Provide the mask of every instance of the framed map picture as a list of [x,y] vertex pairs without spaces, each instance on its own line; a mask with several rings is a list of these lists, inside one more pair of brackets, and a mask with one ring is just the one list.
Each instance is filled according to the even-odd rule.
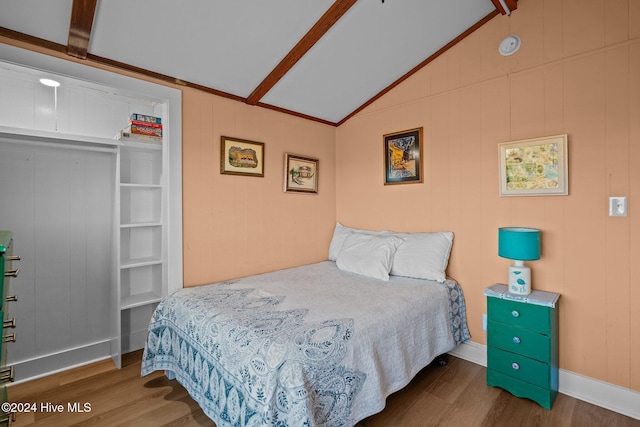
[[500,186],[499,192],[500,196],[531,196],[568,195],[568,157],[567,134],[546,137],[503,143],[499,144]]

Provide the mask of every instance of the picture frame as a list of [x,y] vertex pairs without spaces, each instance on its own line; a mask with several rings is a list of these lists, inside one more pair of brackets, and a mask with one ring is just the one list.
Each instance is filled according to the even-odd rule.
[[284,162],[284,192],[299,193],[318,193],[318,182],[319,160],[313,158],[305,157],[289,153],[285,153]]
[[387,185],[413,183],[423,183],[423,128],[420,127],[399,132],[390,133],[383,136],[384,164],[384,184]]
[[499,165],[499,177],[500,181],[499,190],[500,196],[544,196],[569,195],[568,176],[568,134],[550,136],[502,143],[498,145]]
[[264,177],[265,143],[253,141],[225,136],[221,136],[220,152],[220,173],[223,174]]

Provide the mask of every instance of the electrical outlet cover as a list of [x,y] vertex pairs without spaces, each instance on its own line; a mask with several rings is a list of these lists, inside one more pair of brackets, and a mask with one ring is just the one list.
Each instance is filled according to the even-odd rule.
[[627,216],[627,197],[609,197],[609,216]]

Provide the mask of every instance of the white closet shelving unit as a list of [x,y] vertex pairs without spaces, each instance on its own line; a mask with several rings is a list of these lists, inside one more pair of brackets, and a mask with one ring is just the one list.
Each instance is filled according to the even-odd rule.
[[163,280],[162,268],[164,260],[163,242],[165,238],[164,233],[162,209],[163,192],[162,175],[162,146],[139,146],[133,145],[120,147],[120,180],[119,184],[120,198],[120,268],[121,310],[159,301],[163,294]]
[[165,169],[167,164],[167,152],[163,149],[168,142],[166,137],[162,144],[138,142],[126,140],[119,146],[118,161],[118,192],[117,203],[119,214],[119,233],[116,239],[118,251],[117,303],[120,311],[119,324],[114,327],[122,331],[116,341],[112,355],[117,366],[121,366],[120,353],[142,348],[146,335],[149,319],[158,302],[168,293],[167,275],[168,277],[167,249],[168,245],[166,220],[167,214],[167,186]]
[[[101,337],[50,352],[40,351],[23,355],[12,362],[23,374],[21,379],[31,378],[110,356],[120,368],[122,354],[144,347],[150,317],[161,298],[182,287],[182,271],[181,90],[136,79],[6,45],[0,45],[1,72],[18,73],[19,84],[4,86],[3,99],[8,102],[12,96],[20,97],[18,105],[36,112],[35,117],[16,112],[14,107],[7,107],[0,119],[0,138],[20,144],[37,144],[49,147],[71,148],[81,146],[85,149],[110,152],[114,155],[112,235],[109,242],[94,242],[111,246],[110,273],[112,283],[109,304],[110,319],[103,319],[109,326],[109,338]],[[112,138],[124,126],[131,112],[162,117],[163,143],[137,142]],[[62,101],[53,122],[52,109],[41,109],[37,104],[43,99],[37,82],[32,84],[29,75],[36,81],[42,74],[61,79],[63,84],[59,90],[77,86],[78,92],[73,89],[59,94]],[[27,318],[34,313],[23,313]]]

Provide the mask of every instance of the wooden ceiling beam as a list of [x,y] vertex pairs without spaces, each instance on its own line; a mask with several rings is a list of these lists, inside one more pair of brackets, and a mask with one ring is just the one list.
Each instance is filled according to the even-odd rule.
[[67,54],[82,59],[86,59],[90,40],[92,25],[94,20],[97,3],[97,0],[73,0],[67,49]]
[[251,105],[257,105],[263,96],[273,88],[278,82],[329,30],[358,0],[337,0],[323,15],[305,35],[271,72],[249,96],[245,102]]

